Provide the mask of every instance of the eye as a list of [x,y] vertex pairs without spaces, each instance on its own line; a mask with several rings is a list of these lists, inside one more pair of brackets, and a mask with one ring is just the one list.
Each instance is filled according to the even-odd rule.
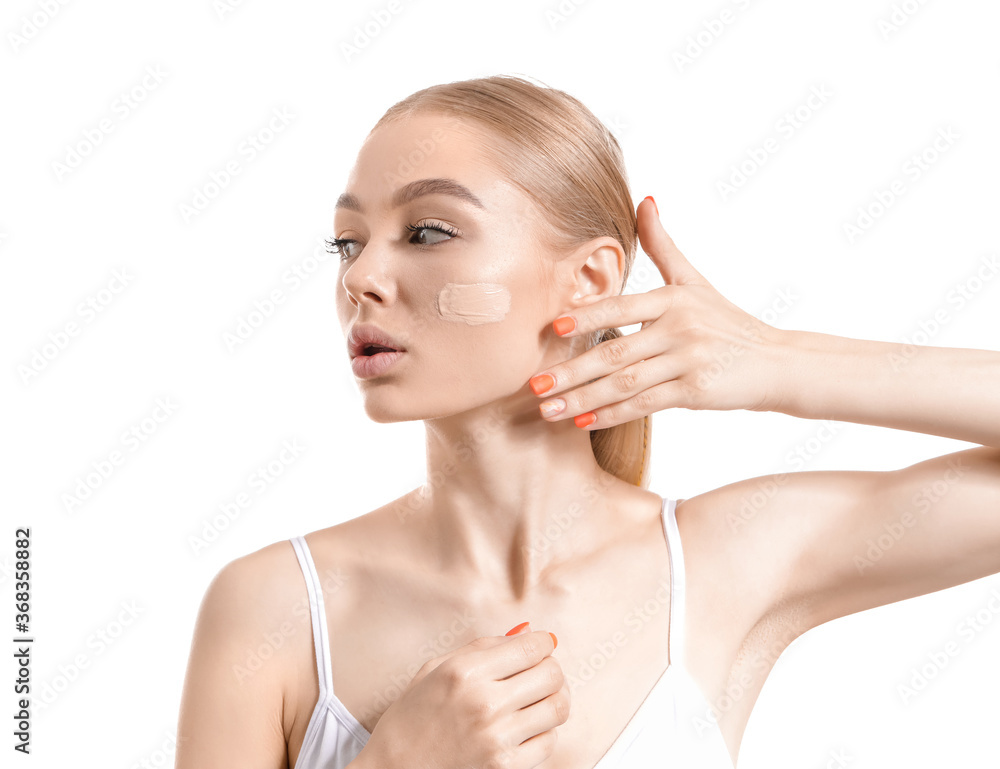
[[[414,225],[407,225],[406,229],[414,233],[414,237],[409,241],[414,243],[414,239],[421,240],[417,233],[422,232],[438,232],[453,237],[458,235],[457,230],[441,223],[440,222]],[[434,245],[441,242],[445,242],[446,239],[433,236],[434,239],[429,243],[425,242],[415,243],[418,245]]]
[[351,255],[347,250],[351,245],[356,245],[357,241],[350,239],[326,238],[326,251],[331,254],[339,254],[342,262],[347,261]]
[[[430,246],[437,245],[459,235],[458,231],[454,228],[439,222],[431,222],[415,225],[407,225],[406,229],[413,233],[408,242],[415,245]],[[351,252],[351,247],[360,245],[355,239],[326,238],[326,252],[333,254],[339,254],[341,262],[345,262],[358,255]],[[428,232],[436,232],[441,234],[431,236],[430,242],[426,241]],[[449,237],[441,237],[445,235]]]

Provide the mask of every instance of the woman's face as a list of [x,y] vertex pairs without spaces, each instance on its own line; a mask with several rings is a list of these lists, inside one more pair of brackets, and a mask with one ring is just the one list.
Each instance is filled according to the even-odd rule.
[[[488,166],[477,149],[487,138],[468,125],[445,116],[417,114],[399,123],[385,125],[370,135],[360,151],[335,215],[335,238],[356,241],[341,247],[337,296],[338,315],[345,338],[355,324],[375,324],[406,350],[391,366],[378,376],[358,379],[368,416],[379,422],[434,418],[459,413],[526,389],[528,378],[553,362],[568,358],[568,340],[553,339],[551,321],[571,306],[576,286],[555,268],[557,257],[539,245],[539,214],[531,201]],[[462,185],[480,204],[425,183],[407,187],[417,181],[444,179]]]

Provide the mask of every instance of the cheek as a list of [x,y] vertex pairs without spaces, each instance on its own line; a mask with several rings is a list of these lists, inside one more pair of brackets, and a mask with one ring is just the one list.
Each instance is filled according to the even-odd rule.
[[[538,325],[533,309],[524,304],[533,300],[527,286],[491,282],[473,283],[449,283],[439,287],[436,297],[437,317],[448,330],[453,346],[468,352],[454,359],[457,369],[451,372],[456,381],[474,380],[481,396],[484,392],[482,386],[488,382],[487,389],[501,395],[521,385],[539,365]],[[470,368],[470,360],[476,364]]]
[[438,291],[436,304],[438,315],[442,320],[472,326],[501,322],[507,317],[511,307],[511,295],[508,287],[498,283],[477,283],[469,284],[447,283]]

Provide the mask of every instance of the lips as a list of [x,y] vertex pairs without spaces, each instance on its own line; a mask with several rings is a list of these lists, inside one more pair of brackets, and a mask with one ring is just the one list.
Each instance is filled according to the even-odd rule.
[[361,379],[373,379],[383,375],[405,357],[406,353],[402,351],[393,351],[391,352],[380,352],[369,356],[361,355],[352,358],[351,367],[355,376]]
[[362,355],[368,356],[376,354],[380,352],[394,352],[399,351],[394,348],[376,344],[372,344],[365,347],[362,352]]
[[349,333],[347,342],[349,354],[352,359],[363,356],[369,357],[384,352],[402,352],[406,349],[386,332],[373,324],[360,324],[353,327]]

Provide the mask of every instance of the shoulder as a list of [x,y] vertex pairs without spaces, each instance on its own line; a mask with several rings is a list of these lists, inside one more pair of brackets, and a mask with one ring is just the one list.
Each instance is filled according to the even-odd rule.
[[[291,578],[300,571],[291,541],[286,538],[239,557],[227,563],[218,570],[207,589],[205,600],[217,604],[214,608],[225,612],[228,605],[232,619],[239,615],[254,616],[280,606],[288,596],[293,587]],[[252,604],[243,600],[252,596],[256,599]]]
[[[296,626],[296,601],[301,602],[306,593],[304,579],[291,542],[283,539],[228,562],[218,570],[205,590],[196,624],[196,636],[225,652],[233,668],[237,680],[241,685],[250,674],[260,682],[269,681],[276,685],[282,680],[286,671],[280,663],[289,659],[292,645],[283,641],[298,633],[290,629]],[[275,661],[265,666],[259,664],[265,656]],[[283,653],[272,655],[280,646]],[[262,651],[261,645],[273,647]],[[308,611],[308,600],[303,603]]]
[[295,614],[295,601],[305,589],[290,541],[280,541],[228,562],[215,573],[203,595],[193,632],[178,727],[178,766],[215,766],[233,761],[242,766],[278,765],[286,747],[289,689],[301,675],[302,659],[311,660],[311,635],[300,631],[305,625]]
[[710,583],[747,632],[758,624],[771,626],[791,640],[817,624],[811,615],[817,592],[808,590],[808,575],[815,573],[817,549],[832,548],[853,539],[857,533],[844,512],[856,500],[865,498],[880,473],[868,471],[801,471],[763,475],[731,483],[678,502],[675,510],[686,552],[692,550],[693,571],[704,572],[695,579]]
[[341,570],[355,570],[370,571],[385,564],[382,556],[387,552],[393,553],[393,560],[398,562],[406,559],[407,554],[412,555],[413,546],[419,543],[421,537],[413,532],[420,527],[420,520],[426,512],[426,507],[419,499],[418,490],[414,490],[379,507],[334,525],[313,531],[304,536],[318,571]]
[[[205,594],[206,600],[213,600],[218,603],[229,601],[235,610],[252,615],[281,605],[288,596],[289,590],[293,589],[292,578],[300,571],[291,539],[283,539],[234,559],[220,568],[213,578]],[[241,601],[251,596],[257,598],[253,606]]]
[[[292,541],[288,538],[277,541],[229,561],[216,572],[205,592],[198,620],[198,629],[222,633],[251,650],[270,638],[272,646],[282,646],[293,654],[295,644],[282,642],[279,638],[304,637],[303,643],[311,642],[311,632],[299,633],[303,627],[309,628],[310,619],[307,578]],[[308,533],[303,536],[322,585],[326,588],[337,569],[348,569],[356,550],[357,528],[350,521]],[[276,660],[288,655],[275,654]]]
[[[243,691],[256,690],[259,696],[287,703],[296,701],[298,689],[314,676],[313,630],[307,578],[290,539],[283,539],[231,560],[218,570],[205,591],[196,627],[196,637],[219,650],[219,659],[229,670],[229,678]],[[324,594],[329,594],[338,574],[349,573],[346,558],[351,549],[341,525],[315,531],[305,536]],[[330,548],[338,545],[338,554],[332,554]]]
[[[306,578],[292,541],[288,538],[265,546],[230,561],[217,572],[208,588],[205,599],[232,621],[240,620],[252,624],[272,624],[288,614],[289,610],[307,596]],[[370,525],[369,514],[364,516],[310,532],[302,536],[322,584],[329,570],[325,565],[345,567],[355,560]]]

